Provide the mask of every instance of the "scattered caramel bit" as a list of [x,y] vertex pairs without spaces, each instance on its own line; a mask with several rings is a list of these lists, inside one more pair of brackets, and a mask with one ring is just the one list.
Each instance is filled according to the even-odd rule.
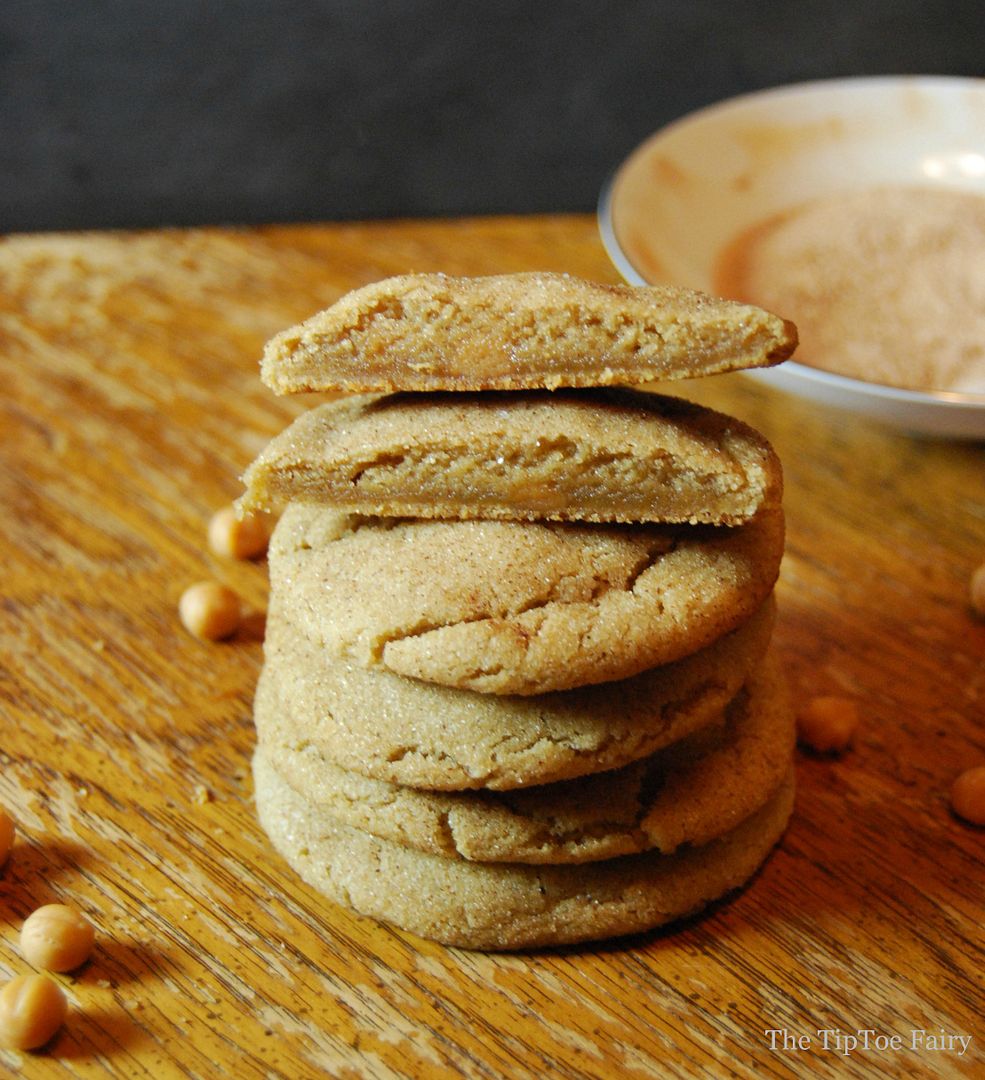
[[269,515],[261,513],[247,513],[241,518],[237,517],[234,507],[228,506],[216,512],[209,523],[208,532],[208,543],[213,552],[219,555],[243,560],[257,558],[265,554],[270,539],[271,527]]
[[230,637],[240,627],[241,609],[239,598],[231,589],[214,581],[203,581],[190,586],[182,595],[179,602],[179,615],[182,623],[191,634],[205,640],[219,640]]
[[93,927],[76,908],[69,905],[53,903],[38,908],[26,919],[21,929],[20,942],[22,955],[34,967],[57,972],[68,972],[80,966],[90,957],[94,944],[95,932]]
[[973,612],[979,617],[985,619],[985,562],[973,572],[970,581],[970,602]]
[[68,1004],[64,992],[48,976],[34,973],[16,977],[0,989],[0,1045],[14,1050],[29,1050],[41,1047],[51,1039],[62,1025],[67,1014]]
[[210,803],[213,799],[212,792],[203,783],[196,786],[194,794],[194,801],[199,805],[204,805]]
[[10,815],[2,808],[0,808],[0,867],[4,864],[8,856],[13,843],[15,829],[14,822]]
[[951,806],[956,815],[971,824],[985,826],[985,765],[970,768],[958,776],[951,787]]
[[849,747],[859,721],[858,704],[851,698],[833,695],[812,697],[803,707],[797,717],[797,727],[798,741],[808,748],[820,753],[842,752]]

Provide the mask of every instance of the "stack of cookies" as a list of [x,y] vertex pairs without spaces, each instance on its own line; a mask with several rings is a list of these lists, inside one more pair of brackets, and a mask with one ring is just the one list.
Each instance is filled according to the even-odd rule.
[[305,413],[271,442],[247,472],[242,507],[282,512],[269,549],[270,593],[264,663],[256,695],[256,798],[260,821],[276,848],[307,882],[341,905],[445,943],[480,949],[513,949],[594,939],[644,930],[693,912],[748,880],[778,840],[792,808],[793,723],[782,677],[769,655],[774,587],[783,550],[780,465],[764,438],[738,421],[673,397],[640,392],[632,385],[779,363],[797,343],[793,326],[759,309],[671,288],[603,287],[556,274],[526,274],[472,279],[419,275],[390,279],[357,291],[267,345],[263,380],[277,392],[350,391]]

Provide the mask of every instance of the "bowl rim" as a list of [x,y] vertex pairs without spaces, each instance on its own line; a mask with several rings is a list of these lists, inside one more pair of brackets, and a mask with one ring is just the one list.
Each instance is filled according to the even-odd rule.
[[812,96],[820,93],[851,92],[892,88],[906,84],[915,87],[922,85],[935,89],[974,90],[985,94],[985,76],[914,74],[849,76],[815,79],[775,85],[749,91],[708,103],[666,122],[633,147],[611,174],[613,180],[630,159],[643,152],[652,141],[666,136],[680,126],[696,123],[715,113],[735,110],[756,102],[787,97]]

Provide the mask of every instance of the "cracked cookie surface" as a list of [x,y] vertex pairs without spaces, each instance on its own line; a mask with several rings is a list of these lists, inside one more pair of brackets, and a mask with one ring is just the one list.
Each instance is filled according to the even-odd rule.
[[345,826],[326,824],[274,769],[260,749],[254,757],[255,798],[260,823],[281,855],[306,882],[329,898],[360,913],[446,944],[485,950],[523,949],[594,940],[643,931],[695,912],[748,881],[783,833],[792,808],[794,784],[792,769],[775,795],[755,813],[715,840],[667,855],[654,851],[583,864],[551,866],[510,863],[478,863],[423,853]]
[[[312,741],[300,745],[289,739],[262,739],[263,753],[281,776],[311,805],[312,821],[337,822],[425,852],[483,862],[570,863],[594,861],[656,848],[668,854],[684,844],[705,844],[754,812],[777,790],[790,766],[794,745],[794,719],[783,677],[771,660],[754,673],[717,720],[647,758],[626,766],[570,780],[508,792],[476,791],[448,793],[420,790],[370,779],[332,764]],[[269,726],[260,723],[261,736]]]
[[298,628],[332,659],[449,686],[496,694],[537,694],[626,678],[699,650],[748,619],[772,591],[784,549],[782,510],[763,511],[741,527],[598,525],[542,522],[450,521],[363,518],[308,504],[291,504],[277,525],[269,551],[271,589]]
[[265,664],[257,688],[255,719],[259,737],[267,743],[285,745],[360,775],[398,784],[437,790],[489,789],[506,790],[556,781],[618,767],[648,755],[715,721],[766,653],[775,616],[772,597],[745,623],[696,654],[625,680],[536,696],[497,696],[456,689],[330,661],[321,648],[290,623],[291,611],[274,595],[267,624]]
[[671,286],[602,285],[554,273],[522,273],[468,278],[426,273],[387,278],[347,294],[331,307],[273,337],[265,349],[260,371],[264,383],[279,394],[340,389],[349,391],[526,389],[639,384],[776,364],[793,353],[798,339],[793,324],[755,307]]
[[415,517],[738,524],[782,500],[782,476],[779,462],[765,438],[737,420],[677,398],[622,390],[590,390],[554,392],[362,395],[322,405],[302,415],[272,441],[245,473],[246,492],[239,502],[246,509],[268,510],[291,500],[324,503],[359,514]]

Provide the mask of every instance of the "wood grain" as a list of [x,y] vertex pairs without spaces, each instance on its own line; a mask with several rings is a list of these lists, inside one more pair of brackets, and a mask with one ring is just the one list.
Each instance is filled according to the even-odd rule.
[[[248,765],[252,748],[251,697],[261,657],[266,567],[213,557],[204,542],[208,516],[239,493],[238,477],[261,445],[311,401],[274,399],[258,381],[258,359],[265,338],[355,287],[391,273],[438,270],[463,274],[548,269],[617,281],[587,216],[49,236],[14,236],[0,242],[0,501],[5,509],[0,610],[0,800],[19,821],[18,841],[0,877],[0,977],[26,971],[16,945],[21,920],[38,904],[57,899],[79,904],[99,929],[97,955],[77,974],[60,978],[74,1006],[67,1026],[41,1055],[0,1051],[0,1071],[32,1077],[773,1077],[974,1076],[983,1074],[983,833],[949,814],[947,788],[962,768],[985,761],[985,625],[967,610],[968,576],[985,557],[985,446],[913,439],[788,397],[739,375],[708,379],[675,390],[748,420],[772,439],[785,465],[789,544],[779,587],[777,646],[798,696],[844,691],[860,698],[864,721],[854,748],[842,758],[799,757],[799,805],[786,838],[748,890],[674,930],[601,946],[497,957],[446,949],[338,910],[298,881],[271,850],[254,819]],[[176,600],[187,583],[212,575],[240,590],[254,614],[233,642],[203,645],[177,625]],[[819,1028],[902,1036],[904,1048],[843,1053],[820,1046]],[[968,1052],[910,1047],[912,1031],[973,1037]],[[769,1029],[813,1038],[802,1050],[770,1049]]]

